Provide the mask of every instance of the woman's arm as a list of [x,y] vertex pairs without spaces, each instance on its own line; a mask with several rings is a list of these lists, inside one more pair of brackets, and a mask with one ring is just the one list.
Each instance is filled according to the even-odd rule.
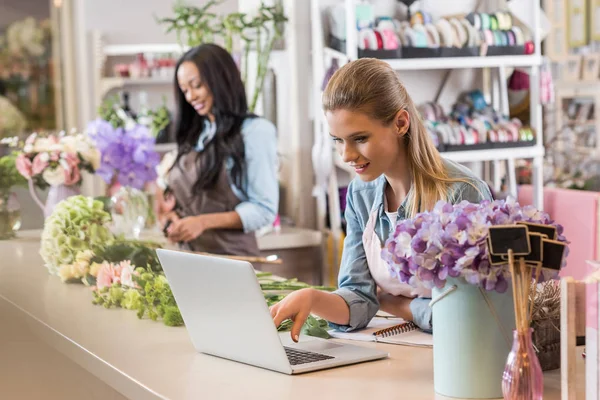
[[[253,118],[245,122],[242,132],[244,141],[246,166],[245,187],[245,193],[236,193],[243,201],[235,207],[235,211],[239,214],[242,226],[245,232],[252,232],[273,223],[278,212],[279,196],[277,143],[277,136],[275,126],[267,120],[262,118]],[[238,187],[236,192],[242,192]]]
[[279,303],[272,307],[271,311],[275,324],[279,325],[283,320],[290,318],[294,320],[292,332],[292,339],[296,340],[301,328],[309,314],[313,313],[327,320],[336,328],[345,331],[361,328],[367,325],[379,308],[379,304],[376,293],[376,285],[369,271],[362,242],[362,228],[354,208],[354,202],[352,198],[353,182],[348,189],[347,204],[345,215],[347,223],[347,235],[345,240],[338,282],[339,289],[332,293],[318,291],[313,289],[305,289],[292,293]]

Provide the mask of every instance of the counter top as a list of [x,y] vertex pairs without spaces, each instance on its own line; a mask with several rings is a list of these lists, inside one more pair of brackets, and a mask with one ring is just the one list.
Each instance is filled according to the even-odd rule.
[[[310,398],[363,399],[371,398],[382,399],[401,398],[415,400],[444,399],[433,392],[433,350],[373,343],[353,343],[382,349],[390,353],[389,359],[343,367],[295,376],[290,376],[206,355],[196,353],[184,327],[174,328],[148,320],[139,320],[133,311],[118,309],[106,309],[91,304],[92,295],[85,286],[76,284],[62,284],[60,279],[48,274],[39,255],[39,243],[36,237],[24,237],[10,241],[0,241],[0,300],[11,304],[54,347],[125,396],[134,399],[154,399],[158,398],[179,399],[306,399]],[[545,400],[560,400],[560,374],[557,370],[545,374]],[[579,376],[583,377],[583,361],[578,360]],[[578,390],[583,397],[583,382]]]

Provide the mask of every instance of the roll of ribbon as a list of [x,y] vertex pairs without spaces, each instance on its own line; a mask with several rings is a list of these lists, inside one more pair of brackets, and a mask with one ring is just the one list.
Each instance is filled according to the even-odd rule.
[[493,30],[497,30],[499,29],[498,20],[496,16],[496,15],[493,14],[489,16],[490,24],[490,29]]
[[483,31],[482,32],[483,37],[482,38],[484,42],[488,45],[492,46],[495,44],[495,40],[494,35],[491,30],[488,29]]
[[489,15],[485,13],[482,13],[480,14],[481,18],[481,30],[486,30],[490,29],[490,19]]
[[377,28],[383,40],[383,48],[387,50],[394,50],[398,48],[399,47],[398,43],[398,39],[396,35],[393,30],[387,29],[381,29]]
[[453,47],[454,43],[455,37],[452,26],[448,20],[444,19],[439,19],[435,25],[439,33],[440,39],[440,45],[443,47]]
[[465,28],[458,19],[453,18],[449,21],[453,29],[454,37],[454,47],[462,48],[466,46],[468,42],[468,33]]
[[375,33],[372,29],[368,28],[364,28],[359,31],[359,39],[358,37],[359,48],[363,49],[374,50],[378,49],[378,42],[377,37]]
[[417,11],[417,12],[413,14],[410,20],[411,25],[420,24],[422,24],[421,25],[425,23],[425,21],[423,13],[419,11]]
[[509,47],[510,46],[515,46],[516,44],[516,38],[514,32],[511,30],[507,30],[506,33]]
[[513,26],[511,30],[515,35],[516,41],[516,45],[524,45],[525,41],[523,33],[521,29],[517,26]]
[[477,32],[472,24],[466,19],[463,19],[460,21],[464,28],[467,33],[468,37],[466,46],[472,47],[477,46],[477,36],[478,38]]
[[481,28],[481,18],[478,13],[472,12],[466,16],[466,18],[470,23],[473,26],[478,30],[482,29]]
[[394,32],[396,31],[396,26],[393,20],[389,19],[382,19],[378,22],[377,27],[377,29],[381,31],[386,30],[390,30]]
[[416,42],[417,40],[415,47],[428,47],[428,36],[424,26],[419,24],[415,24],[412,28],[416,35]]
[[425,32],[426,30],[429,46],[431,48],[436,48],[440,47],[440,36],[438,31],[434,25],[433,24],[429,24],[425,25]]
[[492,31],[494,35],[494,44],[497,46],[503,46],[504,40],[504,38],[502,34],[502,31],[494,30],[496,31]]
[[373,30],[374,33],[376,38],[376,49],[379,50],[383,49],[384,47],[383,37],[382,37],[381,33],[377,30]]

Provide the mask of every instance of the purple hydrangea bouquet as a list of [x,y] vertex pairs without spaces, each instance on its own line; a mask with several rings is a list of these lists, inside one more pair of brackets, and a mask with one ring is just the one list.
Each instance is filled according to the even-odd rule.
[[[511,343],[510,332],[515,329],[515,311],[510,269],[509,265],[494,265],[490,262],[487,245],[487,239],[490,226],[515,224],[520,221],[556,226],[559,241],[566,242],[562,226],[554,223],[547,214],[531,206],[521,207],[514,199],[510,198],[505,201],[485,201],[479,204],[473,204],[466,201],[453,205],[443,201],[438,202],[431,211],[421,213],[410,219],[399,221],[382,251],[382,256],[387,262],[390,273],[401,282],[418,288],[423,287],[431,289],[431,299],[433,337],[434,387],[436,393],[449,397],[462,398],[502,398],[502,378]],[[540,280],[552,278],[549,272],[544,271]]]
[[[470,203],[466,201],[453,205],[440,200],[431,211],[421,213],[412,218],[398,222],[393,233],[386,242],[381,255],[387,261],[389,272],[403,283],[407,283],[414,287],[443,288],[448,278],[463,278],[469,284],[480,286],[488,291],[505,292],[509,286],[507,280],[510,274],[508,265],[492,265],[489,260],[486,242],[489,227],[493,225],[507,225],[522,221],[556,226],[559,241],[566,242],[561,225],[554,223],[547,213],[538,210],[532,206],[521,207],[512,197],[506,200],[486,201],[479,204]],[[546,280],[551,272],[544,271]]]
[[109,186],[108,191],[112,207],[111,211],[113,224],[112,229],[115,234],[123,235],[128,238],[138,239],[144,227],[150,227],[155,221],[153,210],[149,200],[149,196],[144,190],[152,191],[148,185],[155,182],[157,175],[156,168],[160,161],[160,156],[155,150],[155,139],[148,128],[129,118],[123,119],[123,123],[113,124],[99,117],[88,125],[88,132],[94,141],[101,154],[101,163],[96,172]]
[[115,127],[103,119],[97,119],[89,124],[88,131],[101,153],[101,161],[100,168],[95,172],[107,183],[130,187],[137,189],[143,189],[148,182],[152,182],[157,178],[156,168],[160,161],[160,156],[155,150],[155,139],[146,126],[134,122],[123,127]]

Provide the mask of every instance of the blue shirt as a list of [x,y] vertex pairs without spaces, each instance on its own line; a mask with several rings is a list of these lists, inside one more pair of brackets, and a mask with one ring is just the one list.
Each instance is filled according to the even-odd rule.
[[[244,232],[252,232],[273,223],[278,212],[279,196],[277,143],[276,128],[270,121],[259,117],[245,119],[241,128],[241,132],[245,148],[246,174],[244,181],[246,196],[240,188],[235,186],[231,177],[233,162],[231,158],[226,161],[226,165],[229,176],[231,187],[234,193],[241,201],[235,208],[241,219]],[[217,126],[206,119],[203,132],[200,134],[196,148],[197,151],[202,151],[205,145],[214,137]]]
[[[347,331],[365,327],[375,315],[379,309],[379,304],[376,292],[377,286],[370,273],[362,241],[363,231],[372,212],[376,210],[378,218],[375,227],[375,231],[382,244],[386,241],[394,228],[385,212],[385,190],[387,182],[383,175],[376,180],[369,182],[363,182],[357,177],[350,183],[347,193],[347,203],[345,213],[347,235],[345,239],[340,269],[338,277],[338,289],[334,292],[342,297],[348,305],[350,313],[349,324],[344,326],[330,323],[333,327],[343,331]],[[444,160],[448,173],[451,178],[465,179],[473,183],[474,187],[464,182],[458,182],[451,185],[449,196],[450,202],[454,204],[464,200],[474,203],[478,203],[485,199],[492,200],[488,185],[475,176],[468,168],[448,160]],[[406,219],[407,197],[398,209],[398,221]]]

